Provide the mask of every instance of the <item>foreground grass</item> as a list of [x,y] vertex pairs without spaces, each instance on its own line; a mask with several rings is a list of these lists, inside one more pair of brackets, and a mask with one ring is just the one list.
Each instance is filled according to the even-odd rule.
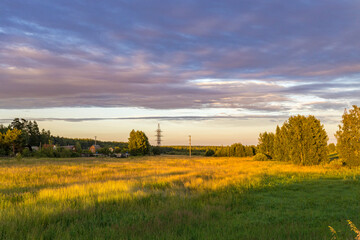
[[257,162],[247,158],[212,158],[198,157],[192,158],[163,156],[123,159],[50,159],[0,160],[0,239],[331,239],[330,225],[337,230],[339,239],[351,239],[355,234],[349,230],[346,220],[350,219],[360,227],[360,170],[326,166],[301,167],[286,163],[274,162]]

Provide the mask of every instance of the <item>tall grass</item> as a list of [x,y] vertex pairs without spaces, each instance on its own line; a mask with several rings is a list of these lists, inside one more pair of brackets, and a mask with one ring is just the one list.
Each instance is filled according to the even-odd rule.
[[156,239],[237,239],[241,238],[262,239],[331,239],[328,229],[329,224],[338,230],[338,235],[345,238],[349,236],[345,231],[341,232],[346,226],[344,219],[352,219],[358,221],[360,191],[359,182],[360,170],[327,165],[307,167],[272,161],[262,162],[254,161],[250,158],[220,158],[160,156],[124,159],[50,159],[0,160],[0,239],[7,239]]

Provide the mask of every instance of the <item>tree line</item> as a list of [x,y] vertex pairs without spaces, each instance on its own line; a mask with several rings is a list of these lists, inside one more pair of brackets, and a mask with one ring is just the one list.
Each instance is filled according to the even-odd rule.
[[259,135],[258,149],[258,153],[254,158],[260,160],[268,160],[287,161],[302,165],[314,165],[329,161],[328,155],[329,151],[332,152],[337,151],[344,164],[350,166],[360,166],[360,109],[355,105],[349,111],[345,110],[339,129],[336,133],[337,145],[333,144],[327,144],[328,140],[327,134],[323,126],[318,119],[311,115],[307,116],[298,115],[291,117],[280,126],[276,127],[275,133],[264,132]]
[[[252,145],[244,145],[240,143],[236,143],[229,146],[192,146],[191,151],[192,155],[204,156],[225,157],[243,157],[254,156],[256,152],[256,146]],[[189,154],[189,146],[161,146],[159,147],[152,147],[152,150],[155,155],[158,154],[181,155],[185,155]]]
[[[349,110],[345,110],[339,128],[335,135],[338,144],[327,144],[328,140],[328,136],[320,120],[311,115],[307,116],[298,115],[291,117],[282,124],[282,126],[277,126],[274,133],[270,132],[260,133],[257,146],[252,145],[248,146],[240,143],[236,143],[229,146],[192,146],[192,154],[199,155],[222,157],[250,157],[255,155],[255,160],[269,160],[286,161],[301,165],[314,165],[329,161],[328,153],[332,153],[337,152],[344,164],[350,166],[360,166],[360,108],[355,105]],[[28,121],[24,119],[15,118],[7,127],[0,124],[0,156],[9,155],[15,155],[15,153],[22,153],[28,156],[34,146],[42,146],[40,154],[49,157],[56,157],[79,156],[80,153],[87,152],[89,147],[95,142],[91,139],[76,139],[51,136],[51,132],[44,129],[40,130],[36,121]],[[128,152],[132,155],[163,154],[187,154],[189,150],[189,146],[174,146],[154,147],[150,145],[147,137],[144,132],[132,130],[127,143],[123,142],[97,141],[102,148],[99,153],[109,154],[109,147],[114,148],[115,152]],[[66,146],[67,145],[75,145],[76,152],[70,152],[65,149],[53,150],[52,145]]]
[[[82,153],[90,154],[89,149],[94,143],[94,139],[77,139],[53,136],[50,131],[44,129],[40,130],[37,121],[29,121],[25,119],[15,118],[8,126],[0,125],[0,156],[5,156],[14,155],[20,152],[23,156],[48,157],[76,157],[81,156]],[[97,144],[101,146],[100,153],[108,154],[110,146],[116,152],[123,152],[128,151],[127,146],[128,144],[124,142],[106,141],[97,141]],[[75,151],[71,151],[65,148],[61,148],[60,146],[68,146],[71,145],[75,147]],[[56,150],[53,146],[57,146]]]
[[9,155],[14,154],[20,152],[25,148],[27,148],[31,150],[31,146],[38,146],[45,143],[49,142],[51,136],[50,131],[46,131],[45,129],[40,130],[36,121],[28,121],[24,119],[15,118],[8,126],[0,125],[0,155]]

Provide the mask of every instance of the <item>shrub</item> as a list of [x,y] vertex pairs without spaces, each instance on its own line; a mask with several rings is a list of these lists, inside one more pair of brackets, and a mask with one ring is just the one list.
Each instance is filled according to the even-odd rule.
[[22,152],[22,156],[25,157],[31,157],[32,156],[32,152],[27,148],[25,148]]
[[205,156],[213,156],[215,154],[214,150],[210,149],[209,149],[205,152]]
[[344,166],[346,165],[343,161],[342,159],[337,159],[333,160],[327,165],[332,168],[339,169]]
[[0,156],[4,156],[8,155],[8,151],[7,153],[6,149],[0,147]]
[[153,147],[152,146],[152,151],[153,155],[160,155],[161,153],[161,148],[157,146]]
[[257,153],[254,157],[253,160],[256,161],[266,161],[270,159],[265,155],[266,154],[261,153]]
[[21,153],[17,153],[15,156],[16,160],[20,161],[21,159],[22,161],[22,157]]

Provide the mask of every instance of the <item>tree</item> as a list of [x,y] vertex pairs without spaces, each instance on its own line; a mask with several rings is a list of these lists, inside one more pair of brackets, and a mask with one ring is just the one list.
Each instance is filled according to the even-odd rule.
[[258,152],[261,153],[265,154],[268,158],[273,158],[274,156],[274,133],[269,133],[265,132],[259,134],[258,143]]
[[21,143],[19,147],[20,148],[28,147],[31,148],[31,146],[39,146],[40,144],[41,136],[38,125],[36,121],[28,121],[24,119],[15,118],[11,123],[9,126],[10,129],[16,129],[21,130],[20,143]]
[[2,148],[4,144],[4,134],[3,136],[2,132],[0,132],[0,148]]
[[4,133],[3,134],[1,130],[0,133],[0,156],[5,155],[7,155],[8,149],[8,148],[5,143],[4,140],[5,134],[6,132]]
[[30,120],[28,126],[28,131],[30,135],[29,140],[29,145],[32,146],[38,146],[40,145],[41,137],[40,131],[38,125],[36,121],[32,122]]
[[[40,140],[42,144],[48,144],[51,140],[51,134],[49,130],[47,131],[44,129],[42,129],[40,136]],[[66,144],[61,144],[64,145]]]
[[17,145],[18,143],[18,141],[21,134],[21,130],[19,130],[15,128],[16,129],[11,130],[9,129],[6,133],[4,137],[4,143],[10,146],[12,146],[14,156],[15,154],[16,143]]
[[328,151],[329,153],[333,153],[336,152],[336,145],[334,143],[330,143],[328,146]]
[[339,125],[339,129],[334,136],[337,138],[337,149],[340,158],[342,158],[345,163],[350,166],[360,166],[360,108],[353,104],[353,108],[348,111],[345,109],[344,113],[342,117],[341,125]]
[[144,132],[132,130],[130,133],[130,136],[128,140],[128,147],[131,155],[144,155],[149,153],[150,149],[150,145],[147,137]]
[[81,153],[82,152],[82,148],[80,142],[77,141],[75,145],[76,152]]
[[0,125],[0,133],[4,133],[2,134],[7,133],[5,132],[9,129],[8,128],[1,124]]
[[313,116],[306,117],[301,115],[297,115],[289,118],[287,122],[285,122],[283,126],[287,136],[286,141],[287,146],[289,150],[289,159],[293,162],[302,165],[313,165],[318,164],[323,161],[327,161],[327,145],[328,137],[323,125],[321,125],[320,121]]
[[280,161],[288,161],[289,149],[287,143],[288,137],[286,131],[286,127],[284,126],[281,127],[277,126],[274,138],[274,156],[275,160]]

